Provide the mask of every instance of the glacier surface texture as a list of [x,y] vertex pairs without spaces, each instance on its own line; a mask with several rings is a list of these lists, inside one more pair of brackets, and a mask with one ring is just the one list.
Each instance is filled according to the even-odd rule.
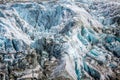
[[9,0],[2,0],[0,3],[0,80],[120,80],[120,4],[119,0],[37,0]]

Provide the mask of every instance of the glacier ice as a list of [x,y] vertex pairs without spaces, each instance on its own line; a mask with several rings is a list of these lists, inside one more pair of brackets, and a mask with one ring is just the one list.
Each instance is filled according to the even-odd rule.
[[29,2],[31,1],[23,2],[25,1],[17,2],[12,2],[0,4],[0,80],[27,80],[31,79],[42,80],[120,80],[120,64],[119,60],[120,56],[120,33],[119,29],[120,25],[120,7],[119,9],[120,3],[118,2],[107,0],[101,0],[103,1],[95,0],[60,0],[54,1],[38,1]]

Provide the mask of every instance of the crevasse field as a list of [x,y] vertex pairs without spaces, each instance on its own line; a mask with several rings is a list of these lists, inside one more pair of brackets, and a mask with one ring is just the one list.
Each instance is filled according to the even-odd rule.
[[1,0],[0,3],[0,80],[120,80],[120,0],[12,0]]

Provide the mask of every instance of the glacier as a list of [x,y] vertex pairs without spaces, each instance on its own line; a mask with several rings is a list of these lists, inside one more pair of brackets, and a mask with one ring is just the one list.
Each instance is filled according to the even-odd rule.
[[23,0],[14,1],[0,1],[0,80],[120,80],[120,2],[116,0],[58,0],[39,0],[41,1]]

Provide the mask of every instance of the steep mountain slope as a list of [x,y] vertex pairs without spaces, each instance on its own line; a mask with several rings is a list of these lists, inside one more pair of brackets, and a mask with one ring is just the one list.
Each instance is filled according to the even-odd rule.
[[29,2],[23,3],[25,2],[9,3],[1,4],[0,7],[0,80],[26,80],[30,79],[41,80],[120,80],[120,30],[119,32],[120,26],[120,3],[116,2],[101,1],[87,0],[72,0],[74,1],[66,0],[60,0],[56,1],[51,1]]

